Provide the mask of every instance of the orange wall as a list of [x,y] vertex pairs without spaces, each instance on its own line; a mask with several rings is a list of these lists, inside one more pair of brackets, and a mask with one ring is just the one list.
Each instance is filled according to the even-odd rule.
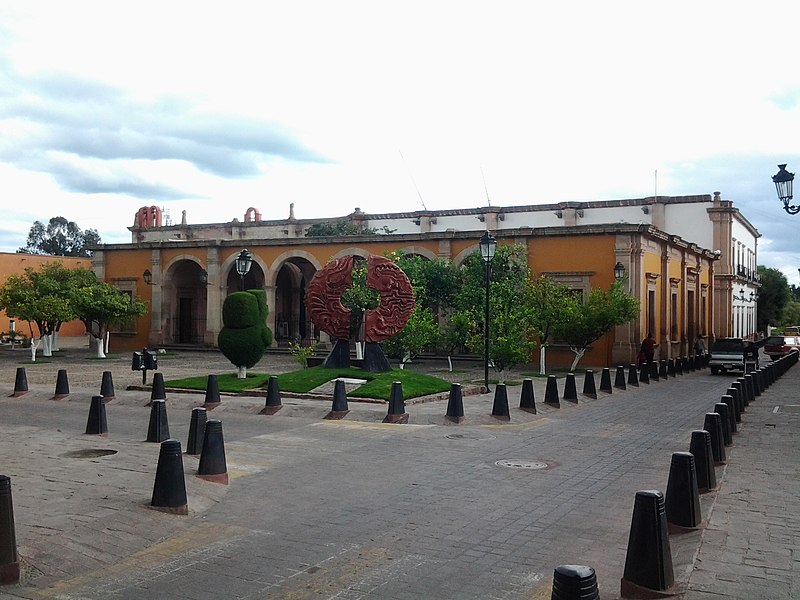
[[[68,268],[82,268],[92,270],[91,258],[44,256],[19,253],[0,253],[0,282],[4,283],[10,275],[23,275],[26,268],[32,268],[37,271],[42,265],[55,262],[62,264]],[[80,336],[85,334],[85,327],[81,321],[76,320],[61,325],[60,336]],[[9,328],[9,318],[4,310],[0,310],[0,331],[7,332]],[[17,321],[16,330],[30,337],[31,331],[27,323]],[[38,335],[35,325],[33,329],[34,335]]]

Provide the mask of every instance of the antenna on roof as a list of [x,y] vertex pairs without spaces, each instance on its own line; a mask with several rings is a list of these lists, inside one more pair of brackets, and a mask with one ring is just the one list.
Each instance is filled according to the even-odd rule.
[[421,194],[415,181],[413,175],[410,168],[406,162],[402,153],[398,148],[401,159],[406,167],[408,171],[409,176],[414,187],[417,193],[424,211],[427,211],[427,208],[425,204]]
[[489,195],[485,177],[482,164],[481,166],[480,164],[480,169],[483,181],[484,188],[487,201],[489,207],[490,206],[491,208],[491,201]]
[[654,176],[655,180],[654,183],[655,187],[654,189],[655,199],[657,202],[658,194],[658,172],[656,168]]

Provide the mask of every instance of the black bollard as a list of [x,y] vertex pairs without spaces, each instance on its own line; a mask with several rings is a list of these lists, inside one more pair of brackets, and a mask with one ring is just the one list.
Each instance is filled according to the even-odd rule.
[[402,383],[396,380],[392,385],[387,414],[383,421],[385,423],[406,424],[409,420],[409,416],[406,412],[402,388]]
[[579,565],[560,565],[554,570],[551,600],[600,600],[599,591],[595,571],[591,567]]
[[656,490],[643,490],[636,493],[623,576],[620,589],[622,597],[643,597],[642,593],[653,591],[664,592],[674,587],[674,576],[663,494]]
[[14,390],[10,397],[18,397],[28,392],[28,386],[25,368],[23,367],[17,367],[16,371],[15,382]]
[[582,394],[590,398],[597,399],[597,392],[594,378],[593,371],[589,370],[585,370],[585,374],[583,387]]
[[57,378],[54,395],[51,399],[54,400],[60,400],[66,398],[70,393],[67,373],[66,369],[59,369],[57,373]]
[[745,395],[745,391],[742,383],[739,380],[732,382],[729,389],[732,389],[736,391],[736,394],[732,394],[736,402],[738,411],[740,415],[746,412]]
[[746,374],[744,377],[746,385],[748,389],[748,395],[750,402],[754,402],[756,396],[755,391],[756,387],[755,383],[754,378],[751,374]]
[[502,383],[498,383],[496,386],[492,411],[492,416],[500,420],[510,421],[510,417],[507,393],[506,384]]
[[227,471],[222,426],[221,420],[213,419],[207,421],[205,431],[201,456],[200,457],[197,476],[202,479],[218,483],[228,484],[229,480]]
[[667,368],[667,372],[668,376],[675,378],[677,376],[676,371],[675,360],[671,358],[668,361]]
[[723,432],[721,416],[717,413],[705,413],[703,429],[709,432],[711,439],[712,457],[716,466],[725,464],[726,460],[725,446]]
[[648,363],[641,363],[639,370],[639,379],[641,383],[650,384],[650,367]]
[[730,426],[730,419],[728,406],[723,403],[716,403],[713,411],[720,415],[723,434],[723,438],[724,446],[728,446],[732,445],[732,434]]
[[207,382],[204,400],[204,407],[209,410],[212,410],[221,404],[221,401],[217,376],[214,374],[209,374],[207,377]]
[[659,364],[659,377],[662,378],[666,379],[668,376],[668,370],[667,363],[666,359],[662,359]]
[[336,379],[334,383],[334,388],[332,404],[332,410],[323,418],[330,420],[339,420],[345,417],[349,413],[348,400],[346,394],[345,382],[340,379]]
[[107,403],[108,402],[115,399],[115,392],[113,382],[112,371],[103,371],[102,375],[100,391],[100,395],[103,397],[103,401]]
[[[188,508],[180,441],[169,439],[161,442],[152,497],[150,507],[160,511],[175,514],[188,515]],[[153,404],[156,404],[164,400],[154,400]]]
[[153,381],[151,391],[150,400],[146,406],[151,406],[154,400],[166,400],[166,395],[163,377],[163,374],[159,372],[155,372],[153,376]]
[[684,361],[683,357],[677,357],[675,360],[675,369],[677,374],[679,375],[683,375],[684,373]]
[[735,403],[733,397],[729,395],[722,395],[720,401],[728,406],[728,414],[730,425],[730,429],[732,434],[738,432],[737,427],[735,413]]
[[739,391],[738,387],[734,387],[734,384],[726,390],[726,395],[733,397],[733,402],[734,414],[737,424],[741,422],[742,419],[741,414],[741,403]]
[[259,414],[268,415],[273,415],[282,408],[282,404],[278,379],[278,376],[269,376],[265,406],[260,412]]
[[750,395],[751,394],[751,390],[748,383],[748,380],[744,376],[737,379],[737,381],[740,385],[740,389],[742,393],[742,398],[745,409],[748,407],[752,399]]
[[699,527],[702,517],[694,455],[689,452],[674,452],[672,456],[665,498],[665,511],[670,533]]
[[99,435],[104,437],[108,437],[108,430],[106,414],[104,400],[103,396],[93,396],[91,400],[89,415],[88,416],[85,434]]
[[572,371],[566,374],[564,390],[563,395],[563,400],[572,402],[577,404],[578,400],[575,377],[575,375]]
[[622,365],[618,365],[616,368],[614,387],[621,390],[625,391],[627,389],[626,384],[626,380],[624,368]]
[[660,381],[659,368],[659,363],[655,360],[649,364],[649,375],[651,380]]
[[165,400],[157,400],[152,400],[150,418],[147,437],[147,442],[163,442],[170,437]]
[[193,455],[200,455],[202,450],[207,420],[207,409],[203,407],[196,407],[192,409],[186,450],[186,454]]
[[611,394],[613,391],[612,383],[611,382],[610,369],[606,367],[602,369],[599,390],[605,393]]
[[532,379],[526,377],[523,381],[520,399],[520,403],[519,408],[524,411],[534,414],[537,414],[535,402],[534,388]]
[[709,432],[704,430],[696,430],[691,432],[691,439],[689,451],[694,455],[698,488],[700,493],[706,493],[717,488],[712,450],[711,445],[711,440]]
[[556,375],[548,375],[545,393],[545,404],[558,408],[560,408],[560,404],[558,390]]
[[461,385],[457,383],[452,383],[450,389],[445,418],[448,420],[455,423],[461,423],[465,420],[462,395]]
[[639,383],[637,366],[634,363],[629,366],[628,378],[628,382],[627,380],[628,385],[635,387],[639,387]]
[[10,477],[0,474],[0,584],[10,584],[19,582],[20,572],[19,560],[16,540],[11,483]]

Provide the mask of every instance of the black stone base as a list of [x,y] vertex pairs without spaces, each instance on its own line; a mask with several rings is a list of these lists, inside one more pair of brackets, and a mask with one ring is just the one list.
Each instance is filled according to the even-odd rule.
[[362,364],[362,369],[369,372],[386,372],[392,370],[388,360],[383,352],[382,348],[379,343],[371,342],[365,343],[364,358]]
[[336,340],[335,344],[326,358],[323,364],[324,367],[333,368],[346,368],[350,367],[350,359],[349,340]]

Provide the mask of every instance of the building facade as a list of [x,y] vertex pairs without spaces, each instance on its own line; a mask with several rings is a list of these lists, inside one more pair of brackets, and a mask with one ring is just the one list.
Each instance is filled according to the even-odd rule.
[[[291,207],[287,219],[263,220],[258,210],[249,208],[242,222],[188,225],[185,214],[180,225],[162,226],[158,207],[145,207],[137,213],[130,244],[103,245],[95,250],[93,265],[99,277],[149,302],[150,312],[129,330],[116,333],[117,343],[133,348],[174,344],[214,346],[221,327],[221,307],[226,295],[242,287],[265,289],[270,309],[269,323],[278,342],[324,338],[308,320],[303,303],[305,287],[316,272],[331,259],[346,254],[382,254],[395,249],[429,258],[444,257],[459,265],[475,250],[483,230],[492,232],[500,243],[524,244],[533,276],[545,274],[586,296],[592,287],[608,288],[614,280],[614,266],[620,262],[626,269],[631,294],[640,300],[640,317],[599,340],[583,360],[585,364],[604,366],[629,363],[635,359],[641,339],[650,331],[657,337],[661,359],[690,353],[698,336],[706,338],[754,334],[757,281],[755,270],[758,233],[730,202],[710,195],[402,213],[366,214],[357,209],[343,219],[365,228],[393,233],[331,237],[304,237],[310,226],[332,219],[297,220]],[[235,257],[246,246],[255,263],[243,282],[234,268]],[[569,349],[555,344],[548,352],[549,364],[569,364],[573,357]],[[143,276],[145,269],[152,275],[148,283]]]

